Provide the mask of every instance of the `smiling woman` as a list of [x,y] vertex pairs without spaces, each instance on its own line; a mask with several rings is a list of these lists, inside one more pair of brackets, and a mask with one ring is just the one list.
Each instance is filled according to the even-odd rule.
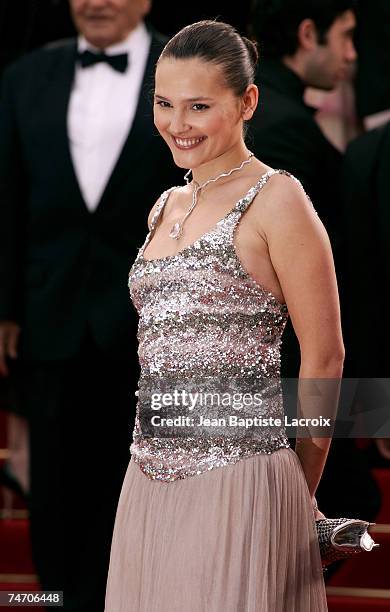
[[[270,168],[254,157],[245,144],[244,124],[252,118],[259,99],[254,77],[257,55],[255,44],[239,35],[230,25],[210,20],[188,25],[167,43],[156,66],[153,119],[177,166],[187,169],[186,185],[165,191],[149,213],[149,232],[129,273],[130,295],[140,317],[138,335],[141,372],[131,458],[119,502],[113,538],[106,596],[106,612],[221,612],[225,610],[252,612],[324,612],[327,607],[315,521],[322,514],[314,507],[314,496],[329,449],[330,438],[308,440],[300,457],[291,449],[284,425],[280,373],[280,343],[289,314],[301,345],[301,376],[308,378],[338,378],[342,373],[343,349],[335,272],[327,233],[298,181],[287,172]],[[258,423],[243,435],[239,427],[231,427],[227,408],[202,407],[205,422],[219,425],[185,431],[191,415],[186,404],[166,406],[160,417],[173,428],[156,426],[152,403],[156,393],[180,396],[182,391],[235,398],[237,393],[261,393],[261,411],[254,401],[243,407],[240,416],[245,423]],[[326,396],[328,414],[334,398]]]
[[[199,59],[176,59],[169,56],[158,63],[156,74],[156,86],[154,116],[155,124],[161,135],[171,149],[175,163],[182,168],[195,168],[203,162],[217,157],[241,137],[242,127],[239,120],[241,116],[241,102],[230,89],[223,87],[223,76],[220,68],[212,65],[212,70],[205,70],[204,61]],[[253,84],[243,103],[253,109],[257,99],[257,90]],[[248,118],[253,110],[246,111]],[[182,155],[183,150],[188,151],[188,155]],[[231,129],[236,122],[236,130]]]
[[[216,158],[242,139],[242,121],[250,120],[256,107],[258,94],[254,81],[254,70],[257,60],[257,52],[255,44],[246,39],[242,39],[241,46],[236,51],[236,56],[232,55],[232,50],[230,37],[231,31],[220,24],[217,40],[211,41],[211,36],[216,34],[195,28],[187,31],[188,38],[185,50],[183,49],[179,38],[175,37],[166,46],[157,65],[156,73],[154,118],[156,127],[171,149],[175,162],[179,167],[194,168],[201,165],[203,161]],[[199,53],[199,36],[201,32],[204,45]],[[179,151],[191,152],[191,155],[181,155]]]

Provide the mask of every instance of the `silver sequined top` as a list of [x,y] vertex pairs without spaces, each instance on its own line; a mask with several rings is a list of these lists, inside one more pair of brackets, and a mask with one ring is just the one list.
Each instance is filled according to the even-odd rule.
[[[281,303],[246,272],[237,254],[233,240],[234,232],[245,210],[274,173],[283,173],[297,180],[284,170],[271,170],[264,175],[211,230],[177,254],[147,261],[143,255],[157,225],[160,214],[173,188],[163,193],[151,222],[151,229],[129,273],[130,295],[139,315],[138,352],[141,369],[133,441],[130,449],[134,460],[148,478],[166,482],[200,474],[211,469],[234,463],[242,458],[261,453],[271,453],[289,444],[284,426],[282,397],[280,383],[280,340],[288,317],[287,305]],[[149,427],[151,416],[172,417],[179,413],[159,414],[159,410],[151,409],[151,396],[159,391],[176,388],[185,389],[190,383],[193,390],[226,392],[225,399],[238,391],[252,391],[248,405],[234,410],[230,404],[216,407],[198,406],[191,411],[181,405],[180,416],[194,419],[187,426],[175,421],[175,427],[165,429]],[[232,415],[245,420],[258,416],[263,419],[260,425],[250,427],[230,425]],[[260,391],[261,405],[253,401],[254,391]],[[265,421],[270,417],[276,419],[271,427]],[[203,426],[197,428],[198,420],[203,415]]]

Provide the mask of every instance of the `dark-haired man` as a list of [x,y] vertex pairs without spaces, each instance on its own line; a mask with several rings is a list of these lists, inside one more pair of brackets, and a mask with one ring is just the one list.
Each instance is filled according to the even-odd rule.
[[[344,76],[349,67],[356,59],[353,37],[356,21],[353,0],[256,0],[252,16],[251,32],[259,43],[261,57],[257,78],[260,90],[259,107],[251,123],[251,131],[254,142],[250,147],[264,162],[274,167],[288,170],[301,180],[330,236],[337,266],[340,246],[341,206],[341,177],[342,155],[325,137],[315,120],[314,110],[305,103],[303,96],[307,86],[329,91],[333,89]],[[348,516],[358,514],[368,519],[374,518],[379,502],[378,490],[361,455],[352,440],[333,440],[324,472],[317,494],[320,508],[325,514]],[[297,377],[299,372],[300,354],[297,340],[289,321],[283,338],[282,371],[283,377]]]
[[149,209],[163,189],[182,180],[182,172],[177,175],[168,150],[154,129],[149,95],[155,63],[166,41],[142,22],[150,7],[150,0],[70,0],[72,13],[80,38],[58,43],[27,55],[5,71],[2,90],[0,126],[0,372],[5,376],[17,357],[20,401],[29,417],[31,458],[31,489],[30,508],[33,555],[42,589],[64,591],[64,612],[102,612],[112,530],[118,497],[128,461],[135,408],[134,392],[138,375],[136,348],[136,314],[129,302],[127,283],[128,270],[145,235]]
[[272,166],[290,171],[300,179],[312,200],[332,239],[336,241],[341,154],[325,137],[315,120],[313,109],[307,106],[303,98],[306,87],[312,87],[324,90],[332,90],[345,75],[349,67],[356,59],[353,37],[356,20],[353,10],[354,0],[258,0],[253,13],[252,30],[259,44],[261,57],[257,78],[260,88],[259,108],[251,124],[255,150],[264,161]]

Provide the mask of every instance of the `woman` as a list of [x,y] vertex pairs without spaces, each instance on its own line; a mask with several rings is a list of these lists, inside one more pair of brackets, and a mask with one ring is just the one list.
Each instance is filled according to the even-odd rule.
[[[253,81],[257,56],[255,45],[224,23],[206,21],[187,26],[168,42],[155,68],[154,121],[179,167],[192,170],[192,181],[164,192],[149,214],[149,233],[129,274],[130,294],[140,316],[138,339],[141,374],[131,459],[120,498],[113,539],[106,598],[106,612],[283,612],[320,612],[327,609],[315,523],[322,515],[315,507],[315,494],[329,448],[330,438],[301,439],[293,452],[283,427],[258,426],[243,434],[238,427],[224,427],[222,417],[234,411],[231,406],[211,410],[198,402],[193,412],[182,394],[180,412],[191,416],[188,422],[171,420],[161,429],[162,420],[176,412],[156,413],[170,404],[162,392],[171,391],[171,405],[179,406],[171,390],[229,392],[231,399],[259,389],[263,403],[260,410],[253,392],[241,415],[275,417],[282,414],[279,343],[289,313],[301,345],[301,378],[339,378],[342,372],[343,348],[335,274],[328,236],[298,181],[283,171],[271,169],[253,156],[245,145],[243,132],[258,103],[258,91]],[[210,434],[210,417],[217,417],[215,431]],[[204,425],[197,430],[198,418]]]

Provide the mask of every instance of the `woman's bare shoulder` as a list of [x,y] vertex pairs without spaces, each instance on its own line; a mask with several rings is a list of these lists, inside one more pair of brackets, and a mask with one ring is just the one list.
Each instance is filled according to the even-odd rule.
[[290,218],[296,218],[302,215],[316,217],[317,214],[311,201],[298,178],[286,171],[282,170],[270,175],[267,182],[257,195],[256,198],[258,202],[256,209],[264,215],[271,218],[281,217],[287,220]]

